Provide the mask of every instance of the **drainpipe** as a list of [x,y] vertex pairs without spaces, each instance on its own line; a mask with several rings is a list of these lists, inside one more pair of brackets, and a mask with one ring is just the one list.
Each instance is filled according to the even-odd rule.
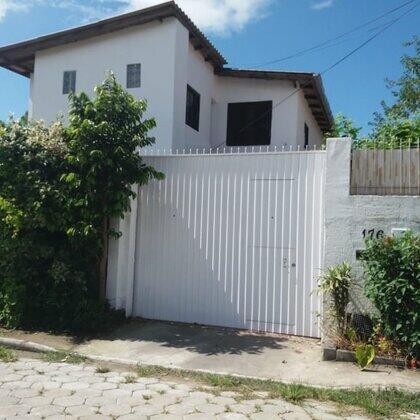
[[135,268],[136,250],[137,237],[138,215],[138,202],[139,186],[137,185],[131,187],[136,196],[135,198],[131,200],[131,208],[129,230],[129,244],[127,265],[126,290],[126,303],[125,308],[127,317],[131,317],[133,313],[134,293]]

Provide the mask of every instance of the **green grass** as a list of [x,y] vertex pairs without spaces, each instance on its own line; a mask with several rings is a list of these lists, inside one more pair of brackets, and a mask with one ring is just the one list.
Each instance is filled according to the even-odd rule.
[[66,363],[77,364],[85,363],[86,359],[85,357],[75,353],[64,351],[59,351],[57,352],[47,352],[42,354],[42,359],[45,361],[53,363],[64,362]]
[[100,374],[104,374],[110,372],[110,369],[106,367],[102,366],[97,366],[95,372]]
[[127,375],[126,377],[125,375],[124,383],[129,384],[135,383],[137,379],[135,375]]
[[137,372],[139,376],[148,377],[172,377],[195,381],[204,385],[212,387],[211,392],[219,393],[223,391],[233,391],[239,394],[242,399],[254,399],[256,392],[267,392],[271,398],[280,398],[298,404],[310,399],[335,403],[339,406],[350,406],[359,408],[372,417],[381,418],[395,418],[404,413],[420,413],[420,394],[390,388],[381,390],[376,390],[360,387],[352,389],[334,389],[318,388],[300,384],[286,384],[274,381],[242,378],[226,375],[218,375],[182,370],[165,368],[157,366],[138,366]]
[[15,354],[11,350],[4,347],[0,346],[0,361],[7,363],[14,362],[18,360]]

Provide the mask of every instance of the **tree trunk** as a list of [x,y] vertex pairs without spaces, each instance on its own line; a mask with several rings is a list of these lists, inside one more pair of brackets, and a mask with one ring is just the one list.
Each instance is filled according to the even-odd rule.
[[105,302],[106,300],[106,295],[107,273],[108,252],[109,244],[109,221],[108,217],[104,217],[102,221],[102,236],[103,248],[102,253],[99,264],[99,297],[100,301]]

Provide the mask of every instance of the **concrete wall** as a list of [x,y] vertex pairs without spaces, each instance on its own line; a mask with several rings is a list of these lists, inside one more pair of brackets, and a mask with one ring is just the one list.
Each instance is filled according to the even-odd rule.
[[325,191],[325,251],[324,268],[336,265],[346,261],[352,265],[354,274],[357,282],[351,293],[352,309],[361,312],[371,311],[371,305],[363,296],[361,276],[361,265],[356,259],[356,250],[364,249],[363,231],[374,229],[375,233],[382,231],[386,234],[391,234],[393,228],[409,228],[416,231],[420,231],[420,196],[362,196],[350,195],[350,175],[351,141],[347,139],[328,139],[327,144],[327,169]]

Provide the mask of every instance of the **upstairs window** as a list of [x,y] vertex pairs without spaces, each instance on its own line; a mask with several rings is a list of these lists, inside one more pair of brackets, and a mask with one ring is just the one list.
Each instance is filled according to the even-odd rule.
[[186,124],[195,130],[199,131],[200,107],[200,94],[194,90],[191,86],[187,86],[186,110]]
[[127,88],[137,88],[141,87],[141,66],[140,62],[135,64],[131,64],[127,65]]
[[63,94],[65,94],[74,93],[76,89],[76,71],[64,71],[63,78]]
[[227,140],[227,146],[251,146],[270,145],[271,141],[272,107],[272,101],[255,102],[233,103],[228,104]]
[[305,149],[308,148],[309,144],[309,128],[307,124],[305,122],[304,129],[304,147]]

